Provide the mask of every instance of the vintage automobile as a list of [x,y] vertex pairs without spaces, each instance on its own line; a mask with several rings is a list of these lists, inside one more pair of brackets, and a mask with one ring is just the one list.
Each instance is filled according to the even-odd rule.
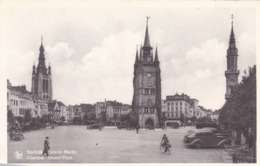
[[99,123],[95,123],[97,124],[89,125],[88,124],[87,129],[99,129],[100,130],[104,127],[103,124]]
[[216,124],[214,123],[196,123],[196,129],[201,129],[207,127],[219,128],[220,127]]
[[120,129],[127,128],[127,124],[122,122],[120,122],[116,124],[117,128]]
[[175,122],[171,123],[168,123],[167,125],[172,128],[176,129],[180,127],[179,123]]
[[196,131],[191,134],[187,136],[185,136],[183,142],[187,145],[191,147],[197,148],[198,149],[204,147],[219,147],[223,148],[226,146],[224,145],[229,145],[231,142],[231,140],[229,136],[225,134],[210,132],[212,131]]
[[212,127],[203,127],[205,128],[197,129],[192,129],[188,131],[188,135],[187,136],[195,132],[204,131],[212,132],[216,133],[220,132],[220,130],[216,128]]

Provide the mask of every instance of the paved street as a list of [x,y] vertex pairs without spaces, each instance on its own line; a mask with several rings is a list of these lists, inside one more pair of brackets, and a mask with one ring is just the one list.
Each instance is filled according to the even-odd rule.
[[[8,142],[8,162],[15,163],[64,163],[68,162],[73,163],[223,163],[223,149],[193,149],[184,147],[182,141],[183,137],[191,127],[176,129],[167,129],[166,131],[160,130],[140,130],[140,134],[136,134],[135,130],[118,129],[113,127],[105,127],[102,131],[96,130],[86,130],[86,126],[60,126],[52,130],[48,128],[42,130],[32,131],[28,133],[24,133],[25,140],[21,141]],[[167,135],[172,146],[172,153],[168,155],[161,153],[159,149],[161,138],[164,133]],[[55,154],[51,154],[49,158],[47,156],[42,157],[41,152],[43,149],[43,142],[46,136],[49,136],[51,149]],[[22,159],[16,159],[15,152],[18,150],[23,153]]]

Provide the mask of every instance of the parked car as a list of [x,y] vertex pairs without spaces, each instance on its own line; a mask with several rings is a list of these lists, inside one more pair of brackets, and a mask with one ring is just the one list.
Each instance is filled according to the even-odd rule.
[[95,123],[97,124],[89,125],[88,124],[87,129],[99,129],[100,130],[104,127],[103,124],[99,123]]
[[224,148],[226,146],[224,145],[229,145],[231,142],[231,140],[229,136],[224,134],[211,132],[201,130],[203,131],[196,131],[193,133],[187,136],[185,136],[183,142],[187,145],[191,147],[198,148],[198,149],[204,147],[220,147]]
[[171,123],[168,123],[168,126],[172,128],[176,129],[180,127],[179,123],[175,122]]
[[217,129],[212,127],[204,127],[206,128],[197,129],[193,129],[189,130],[187,135],[185,136],[188,136],[195,132],[206,131],[211,132],[218,133],[221,131]]
[[217,124],[213,123],[196,123],[196,129],[201,129],[202,128],[209,127],[218,128],[219,129],[220,128]]
[[116,124],[117,128],[119,129],[126,128],[127,127],[126,123],[125,123],[120,122]]

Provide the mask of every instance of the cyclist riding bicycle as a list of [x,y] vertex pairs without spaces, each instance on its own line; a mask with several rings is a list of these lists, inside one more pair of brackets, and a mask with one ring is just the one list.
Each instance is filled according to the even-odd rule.
[[165,133],[162,138],[161,144],[164,148],[165,146],[165,151],[163,152],[167,152],[169,147],[169,141]]

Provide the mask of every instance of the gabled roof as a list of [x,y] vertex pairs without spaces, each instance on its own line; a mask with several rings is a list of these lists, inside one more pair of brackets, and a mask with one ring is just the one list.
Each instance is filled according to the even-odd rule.
[[57,102],[49,102],[48,105],[48,109],[49,111],[53,111]]
[[58,105],[61,106],[65,106],[66,108],[66,105],[60,101],[58,101]]

